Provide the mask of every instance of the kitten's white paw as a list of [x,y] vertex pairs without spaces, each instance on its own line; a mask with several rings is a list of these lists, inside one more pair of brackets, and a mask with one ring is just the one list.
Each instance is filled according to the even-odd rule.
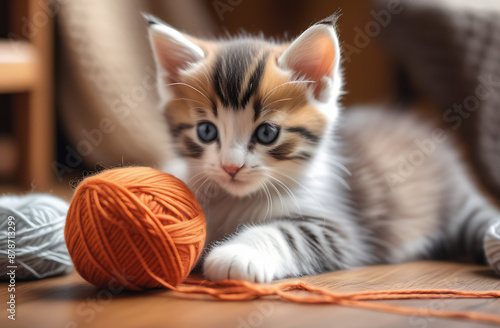
[[500,275],[500,221],[490,226],[486,233],[485,240],[485,251],[488,261],[491,266],[496,272],[496,273]]
[[276,271],[275,264],[269,259],[269,255],[261,252],[249,246],[241,244],[225,244],[214,248],[210,253],[205,260],[203,267],[205,277],[212,281],[220,281],[226,279],[231,279],[262,283],[270,283],[273,279]]

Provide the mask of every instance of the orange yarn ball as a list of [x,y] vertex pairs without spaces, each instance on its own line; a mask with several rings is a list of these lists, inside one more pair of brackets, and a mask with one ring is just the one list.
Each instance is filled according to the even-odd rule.
[[198,260],[204,245],[206,234],[205,218],[200,205],[194,195],[184,183],[173,176],[148,167],[130,167],[108,170],[84,180],[76,190],[67,215],[65,230],[65,237],[68,250],[77,271],[83,278],[97,287],[108,288],[123,288],[134,290],[164,286],[175,286],[185,279]]

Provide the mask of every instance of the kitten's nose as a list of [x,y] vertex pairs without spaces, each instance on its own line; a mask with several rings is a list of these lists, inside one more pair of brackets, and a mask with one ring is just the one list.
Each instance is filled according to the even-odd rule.
[[232,177],[234,177],[237,173],[242,167],[243,166],[229,165],[223,165],[222,168]]

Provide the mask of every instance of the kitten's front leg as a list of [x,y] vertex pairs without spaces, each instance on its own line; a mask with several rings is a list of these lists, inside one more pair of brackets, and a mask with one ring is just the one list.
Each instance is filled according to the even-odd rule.
[[205,260],[203,268],[204,274],[206,278],[212,281],[218,281],[228,279],[244,280],[253,282],[268,283],[272,281],[277,274],[278,269],[282,266],[282,260],[272,251],[266,251],[238,241],[231,241],[213,248]]
[[361,260],[353,249],[353,241],[349,232],[333,226],[325,224],[324,220],[309,218],[302,218],[297,220],[286,219],[278,220],[261,225],[246,227],[237,232],[233,238],[212,248],[205,260],[203,267],[206,278],[213,281],[228,279],[244,280],[253,282],[268,283],[275,279],[304,275],[310,275],[332,270],[350,267]]

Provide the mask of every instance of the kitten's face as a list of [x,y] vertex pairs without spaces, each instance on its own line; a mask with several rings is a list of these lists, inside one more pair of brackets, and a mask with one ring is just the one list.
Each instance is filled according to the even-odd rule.
[[[150,29],[157,60],[162,72],[162,92],[167,91],[169,96],[165,98],[165,112],[178,154],[187,161],[191,179],[188,184],[195,189],[210,185],[211,180],[234,196],[246,196],[258,191],[266,192],[266,188],[280,188],[297,178],[314,156],[317,148],[336,114],[334,72],[338,64],[338,46],[331,26],[321,25],[299,44],[295,41],[291,45],[276,44],[253,38],[242,38],[219,42],[208,42],[189,38],[154,20]],[[323,109],[326,104],[332,108]]]

